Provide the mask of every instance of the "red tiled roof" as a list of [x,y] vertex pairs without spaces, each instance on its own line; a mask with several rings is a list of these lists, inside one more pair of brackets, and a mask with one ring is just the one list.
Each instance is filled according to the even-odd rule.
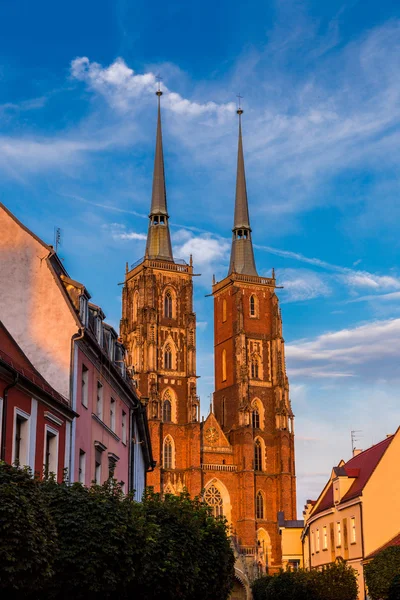
[[[5,363],[37,387],[53,397],[56,401],[60,402],[65,406],[69,406],[68,402],[64,397],[51,387],[39,372],[34,367],[5,327],[0,320],[0,343],[2,342],[1,335],[7,336],[10,344],[12,345],[13,355],[12,357],[0,347],[0,360]],[[21,358],[17,360],[16,355]]]
[[[357,497],[361,494],[365,486],[375,469],[392,440],[394,436],[392,434],[377,444],[364,451],[352,458],[346,463],[342,467],[349,478],[354,478],[353,482],[346,494],[342,497],[340,504]],[[324,495],[313,514],[317,514],[334,506],[333,489],[333,485],[331,481]]]
[[365,559],[365,560],[369,560],[373,558],[379,553],[389,547],[398,546],[400,546],[400,534],[399,532],[396,536],[386,543],[378,548],[373,552],[368,555]]

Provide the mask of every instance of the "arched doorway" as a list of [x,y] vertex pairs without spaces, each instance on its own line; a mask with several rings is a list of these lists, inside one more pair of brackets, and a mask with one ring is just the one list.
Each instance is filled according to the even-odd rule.
[[244,586],[239,579],[235,577],[234,584],[229,600],[246,600],[247,598],[247,594],[246,590]]

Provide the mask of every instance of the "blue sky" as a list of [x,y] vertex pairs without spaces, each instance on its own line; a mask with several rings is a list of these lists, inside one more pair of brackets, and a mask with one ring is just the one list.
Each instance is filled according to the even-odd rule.
[[222,279],[228,267],[235,180],[237,124],[234,105],[238,91],[244,96],[244,143],[253,236],[259,273],[266,274],[275,266],[280,290],[293,407],[295,414],[299,505],[319,492],[333,464],[350,456],[350,429],[362,430],[358,446],[369,447],[399,425],[400,285],[399,255],[400,69],[400,10],[396,1],[282,1],[158,2],[129,1],[43,2],[16,1],[0,4],[0,198],[23,222],[51,244],[55,225],[64,230],[60,253],[71,276],[84,282],[116,329],[120,316],[120,288],[126,261],[133,263],[143,255],[151,188],[156,112],[155,73],[163,76],[163,122],[168,201],[175,256],[187,259],[192,252],[197,272],[196,297],[199,387],[205,413],[213,387],[212,299],[204,297],[210,290],[212,274]]

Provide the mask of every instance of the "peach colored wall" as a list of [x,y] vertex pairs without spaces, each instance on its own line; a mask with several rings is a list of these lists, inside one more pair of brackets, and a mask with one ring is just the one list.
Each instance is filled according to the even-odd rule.
[[[76,419],[75,458],[74,477],[75,481],[79,481],[79,458],[80,450],[84,451],[86,455],[85,484],[90,485],[95,475],[95,441],[99,441],[107,448],[102,454],[102,482],[108,478],[108,453],[111,452],[119,457],[114,474],[115,478],[125,483],[128,491],[129,459],[129,407],[123,400],[116,389],[112,387],[84,352],[79,347],[77,365],[77,394],[75,410],[80,416]],[[83,363],[88,369],[88,408],[83,407],[82,401],[81,376]],[[96,413],[97,395],[97,380],[103,385],[103,423],[92,416]],[[110,404],[111,396],[115,401],[115,435],[110,431]],[[122,411],[126,412],[126,434],[127,444],[122,444]]]
[[[323,513],[310,522],[307,538],[304,548],[304,560],[306,568],[319,568],[326,564],[333,562],[339,556],[343,558],[357,571],[358,575],[359,597],[363,599],[363,591],[364,587],[362,563],[362,548],[361,513],[360,502],[341,509],[333,508],[330,512]],[[356,537],[355,543],[352,542],[351,521],[355,517]],[[344,527],[343,523],[346,518],[348,530],[347,549],[345,545]],[[341,525],[341,542],[340,546],[338,545],[337,524],[339,521]],[[327,548],[324,550],[324,527],[327,527]],[[317,552],[317,529],[320,533],[320,548]],[[333,524],[334,534],[334,543],[332,548],[331,537],[331,524]],[[309,543],[311,546],[311,566],[309,563],[309,553],[308,549]]]
[[282,544],[282,557],[283,569],[288,561],[292,559],[300,560],[300,567],[303,568],[302,544],[301,540],[301,536],[302,528],[281,528]]
[[30,360],[54,389],[69,398],[71,337],[78,331],[78,327],[46,261],[49,252],[45,247],[19,225],[0,206],[0,287],[1,293],[0,318]]
[[363,491],[363,516],[365,536],[365,552],[366,556],[397,535],[400,530],[400,479],[398,475],[398,470],[400,451],[400,431],[398,431],[376,468],[372,476]]

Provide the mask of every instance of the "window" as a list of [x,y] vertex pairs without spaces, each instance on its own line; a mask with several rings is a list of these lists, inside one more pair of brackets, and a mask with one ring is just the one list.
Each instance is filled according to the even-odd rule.
[[262,447],[261,442],[258,438],[255,442],[254,449],[254,469],[257,471],[262,471]]
[[163,468],[166,469],[172,469],[173,467],[173,445],[171,437],[167,437],[164,442],[163,453]]
[[319,552],[320,550],[320,531],[318,528],[316,531],[316,552]]
[[123,445],[127,443],[127,436],[126,423],[127,425],[126,416],[126,412],[124,411],[122,411],[121,427],[122,433],[121,437]]
[[173,310],[172,312],[173,306],[172,302],[173,304],[172,296],[171,292],[169,290],[165,293],[164,302],[164,316],[171,319],[173,315]]
[[79,459],[79,482],[84,485],[85,483],[86,462],[86,453],[82,450],[80,450]]
[[171,403],[169,399],[167,398],[166,398],[163,403],[163,412],[162,410],[163,420],[165,422],[170,422],[171,420]]
[[223,299],[222,304],[222,322],[226,322],[227,318],[227,304],[226,299]]
[[325,525],[323,528],[323,549],[326,550],[328,546],[327,528]]
[[223,349],[222,354],[222,381],[226,381],[227,377],[226,376],[226,351],[227,350]]
[[115,456],[109,456],[108,463],[109,463],[108,478],[110,479],[114,478],[114,475],[117,461]]
[[341,523],[339,522],[337,522],[337,546],[340,547],[342,542],[341,535]]
[[102,476],[102,455],[105,448],[106,447],[101,444],[95,441],[95,467],[94,480],[97,485],[101,485],[102,481],[101,482]]
[[110,428],[114,433],[115,431],[115,400],[112,398],[111,397],[110,404]]
[[171,347],[168,343],[164,351],[164,369],[168,369],[168,370],[172,369],[172,352]]
[[259,377],[259,362],[258,357],[254,357],[251,362],[251,378],[254,379],[258,379]]
[[138,318],[138,314],[139,296],[138,291],[135,291],[133,299],[133,321],[136,322]]
[[102,385],[98,380],[97,385],[97,395],[96,410],[96,414],[98,418],[102,420],[103,418],[103,387]]
[[254,295],[251,295],[250,298],[250,316],[256,316],[256,299]]
[[220,492],[216,486],[212,484],[212,485],[207,488],[204,494],[204,501],[210,506],[215,517],[223,516],[223,502],[222,497]]
[[79,309],[81,321],[82,321],[83,325],[87,325],[88,315],[88,301],[87,299],[84,295],[80,295],[79,299],[79,303],[80,309]]
[[260,418],[259,414],[258,409],[254,409],[252,413],[252,424],[253,428],[259,428],[260,426]]
[[88,368],[84,365],[82,365],[81,386],[81,402],[83,406],[87,408],[88,404],[88,383],[89,373]]
[[57,478],[58,454],[58,437],[57,432],[50,429],[46,425],[45,432],[45,445],[44,468],[44,473],[46,477],[52,472]]
[[259,519],[263,519],[264,517],[264,506],[263,497],[261,491],[259,491],[256,497],[256,518]]
[[14,432],[14,451],[13,462],[18,466],[23,465],[28,465],[29,433],[29,422],[28,420],[29,416],[25,417],[17,412],[15,419]]
[[351,542],[352,544],[356,543],[356,530],[355,517],[351,517],[350,521],[351,531]]

